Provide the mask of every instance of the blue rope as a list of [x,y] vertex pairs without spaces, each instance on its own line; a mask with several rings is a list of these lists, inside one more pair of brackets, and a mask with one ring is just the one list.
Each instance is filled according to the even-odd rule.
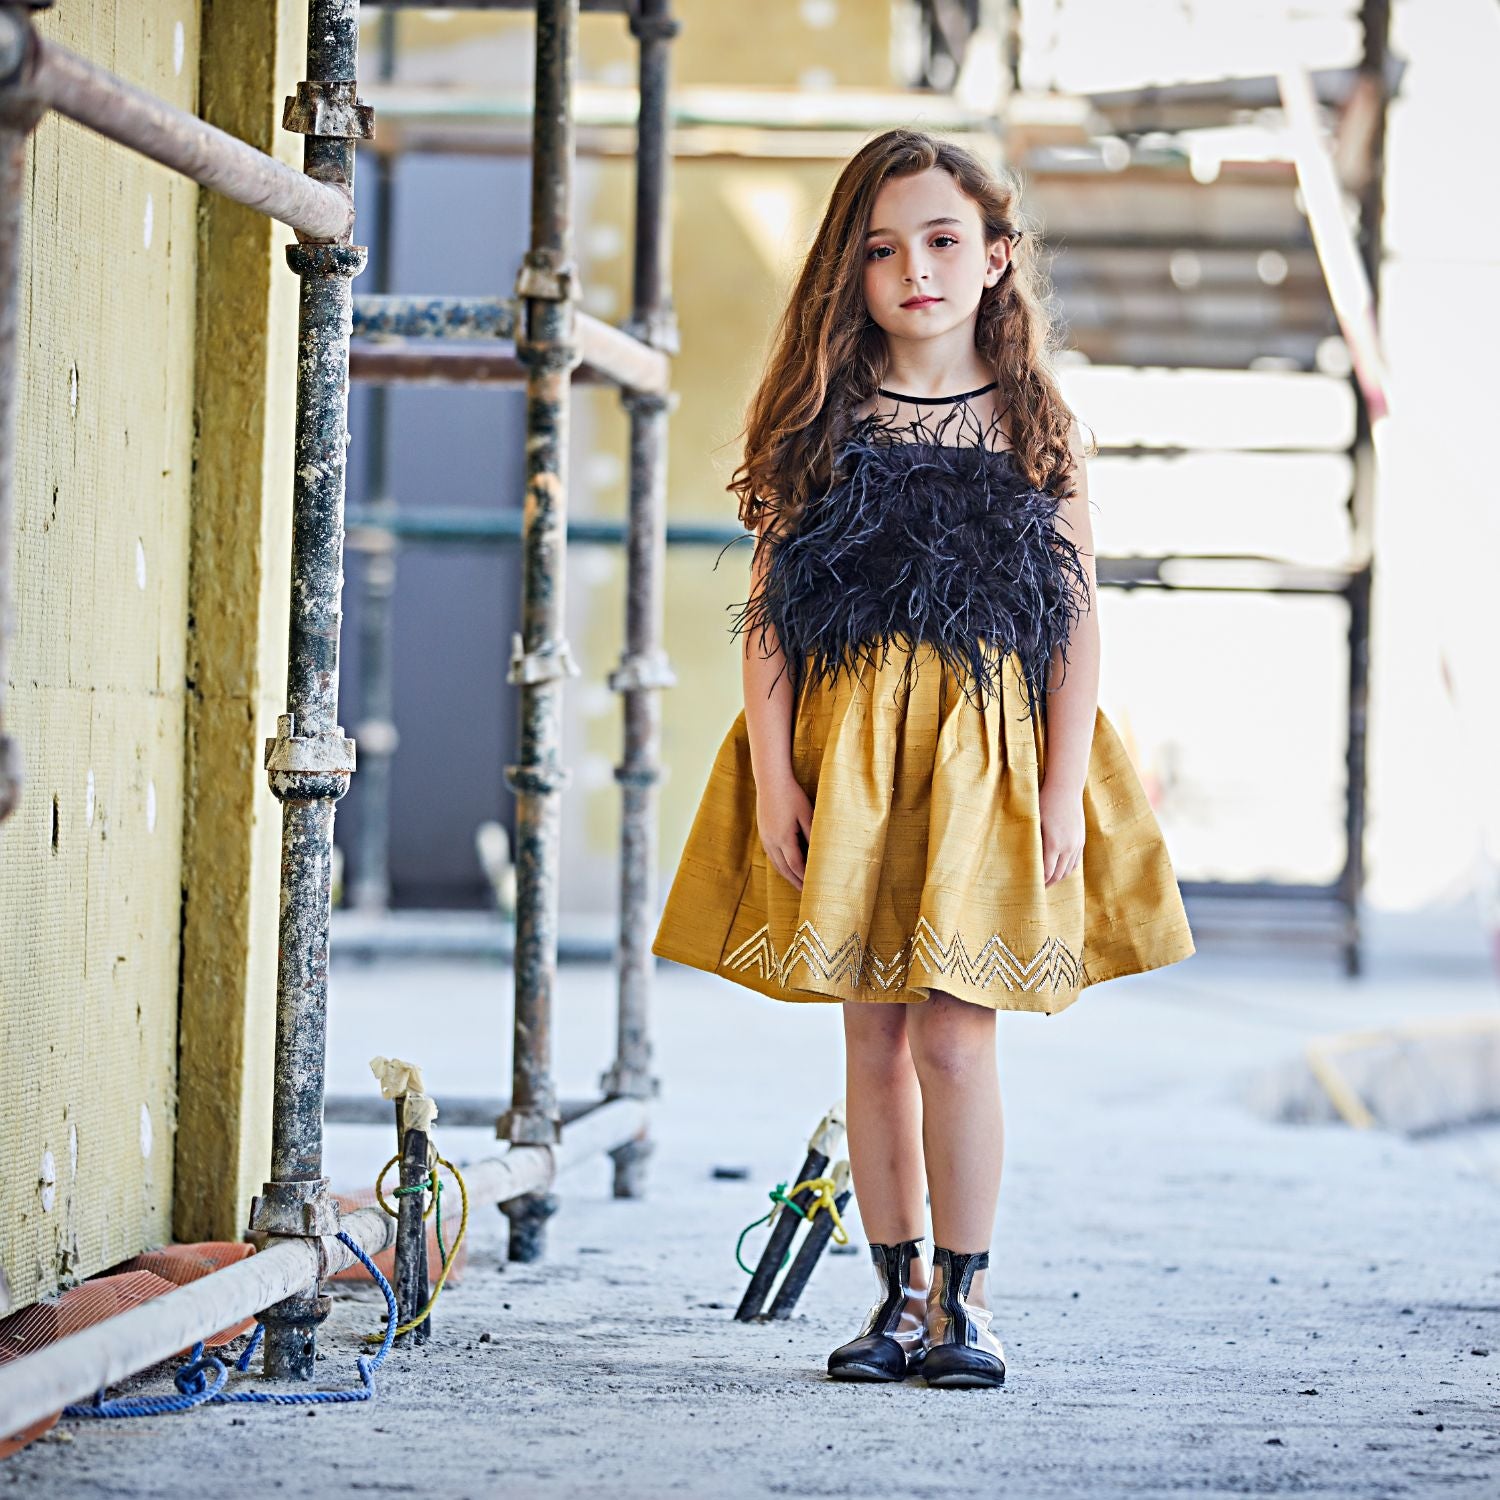
[[[202,1341],[194,1345],[189,1362],[173,1376],[179,1394],[107,1400],[101,1390],[91,1402],[68,1405],[62,1414],[75,1417],[116,1418],[159,1415],[188,1410],[207,1403],[253,1403],[283,1406],[356,1402],[374,1399],[373,1377],[391,1349],[398,1321],[397,1303],[391,1286],[372,1260],[346,1232],[340,1231],[337,1237],[367,1269],[383,1293],[387,1306],[386,1330],[380,1348],[373,1357],[358,1353],[356,1362],[362,1388],[354,1389],[291,1392],[224,1391],[229,1372],[221,1360],[205,1353]],[[264,1332],[264,1325],[258,1322],[249,1344],[236,1362],[237,1370],[245,1372]]]
[[265,1324],[257,1322],[250,1340],[237,1362],[236,1368],[241,1372],[247,1371],[254,1354],[264,1336]]
[[[191,1409],[217,1397],[227,1381],[228,1372],[220,1360],[212,1356],[204,1358],[204,1345],[200,1342],[194,1346],[191,1362],[178,1371],[174,1378],[179,1394],[106,1401],[103,1390],[97,1393],[92,1402],[68,1405],[62,1415],[99,1418],[116,1418],[167,1414]],[[206,1373],[211,1369],[216,1373],[213,1383],[209,1384]]]

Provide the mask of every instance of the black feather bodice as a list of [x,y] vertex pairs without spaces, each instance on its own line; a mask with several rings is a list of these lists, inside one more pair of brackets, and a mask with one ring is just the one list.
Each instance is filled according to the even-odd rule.
[[[1065,659],[1070,629],[1088,606],[1088,576],[1066,527],[1056,524],[1059,497],[1031,486],[1007,449],[989,446],[982,432],[975,441],[941,442],[919,421],[901,426],[871,416],[855,423],[836,455],[833,484],[809,503],[797,530],[765,541],[771,549],[763,591],[740,605],[731,633],[760,636],[766,624],[774,627],[797,693],[808,683],[833,680],[854,661],[883,662],[892,646],[927,642],[959,675],[972,701],[998,689],[1002,661],[1011,650],[1018,654],[1027,691],[1027,715],[1045,702],[1051,658],[1059,646]],[[908,652],[902,678],[906,686],[921,654]]]

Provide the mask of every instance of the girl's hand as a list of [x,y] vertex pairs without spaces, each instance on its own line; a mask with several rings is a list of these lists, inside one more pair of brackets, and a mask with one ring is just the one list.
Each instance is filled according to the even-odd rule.
[[1080,862],[1085,840],[1085,823],[1082,791],[1049,786],[1045,779],[1040,794],[1040,810],[1043,850],[1045,886],[1051,886],[1071,874]]
[[757,821],[762,844],[774,868],[800,891],[803,887],[806,859],[798,836],[809,838],[814,806],[795,777],[789,774],[784,779],[757,792]]

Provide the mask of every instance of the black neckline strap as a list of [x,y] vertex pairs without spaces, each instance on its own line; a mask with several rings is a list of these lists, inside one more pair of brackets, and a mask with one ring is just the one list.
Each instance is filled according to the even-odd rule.
[[954,404],[986,393],[995,389],[998,385],[998,379],[978,389],[953,396],[937,398],[923,398],[896,393],[883,388],[877,388],[878,394],[897,401],[923,405]]

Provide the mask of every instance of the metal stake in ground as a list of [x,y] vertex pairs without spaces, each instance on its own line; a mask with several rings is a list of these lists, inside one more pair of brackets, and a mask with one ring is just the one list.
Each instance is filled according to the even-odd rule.
[[[364,267],[366,250],[347,241],[304,241],[287,248],[288,263],[301,280],[296,405],[287,710],[265,752],[270,784],[283,809],[278,981],[271,1177],[251,1208],[251,1237],[326,1237],[338,1233],[338,1211],[321,1170],[333,811],[354,770],[354,745],[336,722],[352,279]],[[303,164],[306,175],[352,192],[355,140],[373,136],[373,111],[356,101],[357,8],[342,0],[310,0],[306,79],[286,103],[283,125],[305,135]],[[313,1285],[265,1311],[265,1373],[307,1379],[314,1373],[316,1326],[328,1312],[320,1277]]]
[[[770,1237],[735,1315],[737,1321],[752,1321],[759,1315],[793,1238],[803,1220],[801,1215],[787,1211],[784,1207],[774,1220]],[[796,1184],[822,1175],[844,1135],[844,1109],[841,1100],[821,1121],[809,1140],[807,1154],[798,1173],[791,1181]],[[816,1195],[812,1189],[805,1189],[791,1197],[790,1201],[804,1212]]]
[[[810,1224],[796,1255],[773,1299],[766,1317],[772,1321],[789,1318],[819,1258],[827,1244],[835,1226],[833,1215],[825,1212],[816,1216]],[[830,1175],[833,1183],[834,1207],[842,1215],[852,1195],[849,1162],[841,1159],[834,1167]]]
[[[394,1100],[400,1149],[399,1175],[401,1191],[398,1197],[394,1287],[398,1305],[398,1326],[406,1326],[427,1304],[430,1293],[423,1189],[431,1180],[435,1170],[428,1132],[409,1124],[408,1100],[420,1101],[417,1114],[425,1114],[430,1107],[423,1095],[403,1095]],[[431,1314],[414,1329],[396,1338],[397,1345],[425,1343],[431,1336]]]

